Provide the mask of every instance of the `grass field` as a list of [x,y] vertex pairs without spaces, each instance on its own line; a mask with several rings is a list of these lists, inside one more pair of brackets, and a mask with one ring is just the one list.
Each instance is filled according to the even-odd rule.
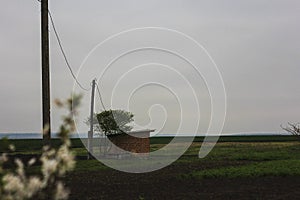
[[[166,168],[154,172],[143,174],[129,174],[111,169],[96,160],[85,160],[86,150],[79,139],[72,139],[73,151],[78,155],[76,169],[66,177],[67,183],[72,190],[71,199],[160,199],[158,196],[170,199],[197,199],[198,197],[220,199],[232,198],[241,199],[261,199],[277,197],[286,197],[287,193],[291,199],[300,193],[292,188],[300,187],[300,143],[295,137],[289,136],[244,136],[242,137],[221,137],[219,141],[209,155],[202,159],[198,159],[198,151],[204,138],[200,137],[195,138],[194,142],[184,155],[179,159]],[[16,152],[9,155],[13,157],[18,157],[35,156],[39,154],[42,144],[42,140],[21,140],[3,141],[0,142],[0,151],[3,152],[9,143],[13,143],[16,147]],[[173,138],[151,138],[151,149],[154,150],[161,148]],[[221,187],[228,187],[226,191],[219,188],[212,190],[210,185],[221,185],[226,182],[228,184]],[[156,185],[163,185],[168,188],[169,192],[163,190]],[[55,146],[59,144],[59,140],[55,140],[51,143]],[[200,189],[191,186],[191,184],[201,185]],[[33,171],[38,171],[38,166],[34,167]],[[79,190],[81,184],[87,186]],[[269,191],[276,189],[275,194]],[[240,196],[243,192],[247,196]],[[258,188],[260,192],[254,193]],[[251,183],[251,187],[246,186]]]
[[[230,178],[237,177],[262,176],[293,175],[300,175],[300,143],[292,136],[242,136],[238,137],[232,136],[228,136],[224,137],[221,137],[218,143],[210,153],[208,156],[203,159],[198,159],[198,152],[204,137],[196,137],[192,145],[180,159],[176,161],[173,165],[180,163],[191,164],[197,164],[201,165],[205,162],[216,162],[215,167],[198,171],[193,171],[180,177],[189,178],[211,178],[226,177]],[[0,152],[6,152],[9,144],[14,144],[16,148],[15,152],[10,154],[19,156],[26,155],[36,155],[40,154],[43,143],[38,139],[27,140],[0,140]],[[77,166],[75,171],[81,171],[79,170],[90,171],[106,169],[108,168],[96,160],[77,159]],[[88,154],[80,139],[72,139],[72,149],[78,157],[83,158]],[[156,138],[151,138],[151,151],[153,151],[161,148],[166,144],[170,142],[172,138],[166,137],[158,137]],[[219,164],[223,162],[238,162],[243,164],[236,166],[229,166],[218,168]],[[57,146],[61,143],[57,138],[51,141],[53,146]]]

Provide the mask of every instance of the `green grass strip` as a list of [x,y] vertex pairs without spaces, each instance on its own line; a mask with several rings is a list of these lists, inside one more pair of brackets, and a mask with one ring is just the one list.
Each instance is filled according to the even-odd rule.
[[287,176],[300,175],[300,160],[278,160],[274,161],[270,161],[262,162],[246,165],[238,166],[224,167],[216,169],[211,169],[199,171],[195,171],[189,174],[181,176],[184,178],[194,178],[198,179],[209,178],[234,178],[251,177],[274,176]]

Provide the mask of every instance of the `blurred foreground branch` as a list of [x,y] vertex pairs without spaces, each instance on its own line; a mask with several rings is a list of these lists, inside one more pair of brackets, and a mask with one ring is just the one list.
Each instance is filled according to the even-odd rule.
[[[68,99],[65,101],[56,100],[55,102],[58,107],[66,108],[68,110],[68,114],[63,117],[63,121],[58,134],[62,142],[61,146],[55,149],[47,145],[43,147],[43,152],[39,159],[41,163],[41,169],[40,173],[36,175],[28,176],[26,171],[38,161],[34,158],[30,159],[27,163],[23,163],[21,159],[17,158],[14,161],[15,165],[15,169],[5,169],[2,165],[10,160],[8,154],[4,153],[0,156],[0,200],[9,200],[46,199],[61,200],[68,199],[69,194],[69,190],[65,187],[62,179],[68,171],[72,171],[75,166],[75,155],[70,151],[71,142],[68,135],[75,130],[75,123],[73,118],[77,115],[77,109],[80,104],[81,95],[73,95],[73,98]],[[14,151],[15,149],[13,145],[10,145],[10,150]],[[45,129],[43,132],[47,132]]]

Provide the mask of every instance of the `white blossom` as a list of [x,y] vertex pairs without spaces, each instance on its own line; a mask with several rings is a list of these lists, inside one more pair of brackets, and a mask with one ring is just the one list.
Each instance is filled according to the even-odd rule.
[[59,182],[57,183],[56,192],[54,198],[56,200],[63,200],[68,199],[69,193],[69,191],[65,189],[65,188],[61,182]]
[[3,177],[4,186],[3,190],[9,193],[15,193],[13,192],[20,193],[23,191],[24,191],[24,184],[20,178],[20,177],[15,175],[9,174],[8,174]]
[[7,155],[6,153],[2,153],[0,157],[0,163],[3,163],[7,161],[8,160]]
[[35,158],[31,158],[28,162],[28,166],[32,166],[36,161],[36,159]]
[[55,172],[57,168],[58,164],[58,162],[54,159],[49,159],[43,158],[45,159],[42,159],[43,164],[42,167],[42,173],[47,176]]
[[62,145],[64,146],[61,146],[57,153],[57,160],[59,160],[61,164],[61,166],[59,170],[60,175],[63,175],[68,171],[72,170],[75,166],[74,155],[71,153],[66,145]]
[[19,176],[20,176],[23,180],[25,175],[24,172],[24,166],[23,162],[19,159],[15,159],[15,164],[16,162],[17,167],[16,171]]
[[12,144],[11,143],[8,147],[10,151],[15,151],[15,146]]
[[41,190],[42,186],[42,180],[41,182],[40,178],[36,177],[31,177],[28,181],[27,187],[26,190],[26,194],[27,198],[31,198],[34,194]]

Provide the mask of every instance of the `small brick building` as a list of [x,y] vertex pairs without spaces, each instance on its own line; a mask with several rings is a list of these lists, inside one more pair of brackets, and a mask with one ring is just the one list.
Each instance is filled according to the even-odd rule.
[[[121,155],[125,153],[139,153],[139,155],[148,155],[150,151],[150,132],[152,132],[155,130],[151,130],[147,129],[148,130],[133,131],[129,132],[126,134],[114,135],[108,136],[108,139],[115,145],[112,145],[112,146],[107,153],[107,154],[112,155]],[[125,152],[120,149],[122,149],[128,152]]]

